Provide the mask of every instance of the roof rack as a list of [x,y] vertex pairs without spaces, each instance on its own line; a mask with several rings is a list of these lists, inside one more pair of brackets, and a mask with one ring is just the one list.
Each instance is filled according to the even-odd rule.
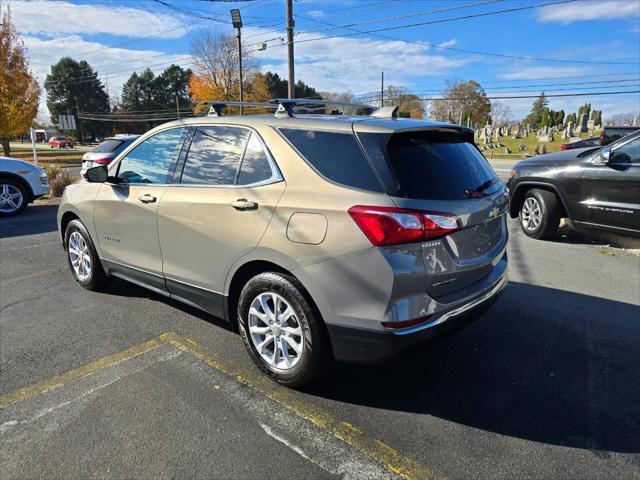
[[379,118],[395,118],[397,115],[397,107],[385,107],[378,109],[369,105],[320,99],[309,99],[302,98],[298,99],[273,99],[267,102],[250,102],[228,101],[209,101],[201,102],[201,104],[210,106],[208,116],[221,116],[224,109],[229,106],[249,106],[275,109],[274,117],[281,118],[293,117],[293,113],[294,109],[303,109],[309,106],[323,107],[326,106],[335,106],[352,107],[372,111],[371,116]]

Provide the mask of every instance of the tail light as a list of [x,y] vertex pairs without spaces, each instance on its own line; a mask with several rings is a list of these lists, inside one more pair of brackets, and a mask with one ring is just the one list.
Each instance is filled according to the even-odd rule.
[[560,150],[569,150],[570,148],[571,147],[567,144],[563,144],[561,145],[560,146]]
[[110,158],[99,158],[101,159],[97,159],[93,160],[93,165],[108,165],[114,159]]
[[351,207],[348,212],[365,235],[374,246],[382,246],[420,242],[426,240],[440,238],[460,229],[460,222],[456,216],[444,213],[428,212],[390,207],[360,206]]

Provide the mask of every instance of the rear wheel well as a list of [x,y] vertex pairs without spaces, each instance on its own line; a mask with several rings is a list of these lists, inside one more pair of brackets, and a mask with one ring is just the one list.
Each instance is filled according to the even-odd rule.
[[238,269],[234,274],[230,284],[227,302],[227,310],[228,318],[234,329],[238,328],[236,311],[237,311],[239,297],[242,290],[246,283],[253,277],[259,274],[267,272],[275,272],[284,274],[294,278],[311,306],[323,325],[324,322],[317,306],[309,293],[294,274],[274,263],[268,261],[256,260],[247,263]]
[[2,173],[0,176],[0,180],[11,180],[15,181],[25,188],[28,198],[26,199],[29,203],[33,201],[34,194],[29,183],[19,176],[9,173]]
[[80,219],[77,215],[72,212],[65,212],[62,217],[61,220],[60,229],[60,233],[63,241],[64,243],[64,240],[66,229],[68,225],[71,221],[75,219]]
[[560,218],[568,218],[569,216],[562,200],[555,189],[552,187],[547,185],[529,184],[525,184],[518,188],[511,200],[510,211],[511,217],[514,218],[518,217],[519,212],[525,197],[528,192],[535,189],[540,190],[544,190],[552,193],[558,198],[558,206],[560,210]]

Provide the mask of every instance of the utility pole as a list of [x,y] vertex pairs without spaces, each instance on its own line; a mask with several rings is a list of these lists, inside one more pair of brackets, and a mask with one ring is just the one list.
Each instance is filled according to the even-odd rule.
[[286,0],[286,16],[287,22],[286,26],[287,34],[288,60],[288,98],[291,99],[295,98],[295,83],[294,60],[294,54],[293,31],[295,23],[293,17],[293,0]]
[[[233,26],[237,31],[238,64],[239,84],[239,98],[240,102],[243,102],[243,80],[242,57],[242,52],[241,29],[243,25],[239,8],[230,10]],[[244,114],[243,106],[241,104],[240,109],[240,115]]]
[[382,70],[381,75],[381,90],[380,103],[380,107],[384,107],[384,73]]

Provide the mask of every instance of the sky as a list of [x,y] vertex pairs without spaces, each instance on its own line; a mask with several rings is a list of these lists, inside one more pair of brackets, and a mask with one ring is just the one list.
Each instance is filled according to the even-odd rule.
[[[380,90],[380,77],[383,70],[386,85],[405,87],[425,99],[437,97],[450,79],[477,80],[489,96],[509,106],[516,120],[528,114],[533,98],[511,98],[537,94],[544,90],[548,95],[589,94],[582,96],[549,98],[549,107],[570,113],[586,102],[603,111],[605,119],[619,113],[640,112],[640,93],[601,95],[605,93],[640,91],[640,0],[465,0],[294,0],[296,80],[301,80],[320,91],[350,92],[362,98],[370,97]],[[244,21],[243,39],[259,60],[262,71],[271,71],[287,78],[285,35],[285,0],[53,0],[0,0],[0,10],[11,9],[12,19],[24,39],[34,75],[42,83],[52,64],[64,56],[85,60],[97,70],[114,103],[130,73],[149,67],[157,74],[173,62],[186,68],[196,68],[190,46],[207,31],[233,33],[229,10],[239,7]],[[40,118],[47,117],[43,95]],[[255,49],[262,41],[268,45],[265,51]]]

